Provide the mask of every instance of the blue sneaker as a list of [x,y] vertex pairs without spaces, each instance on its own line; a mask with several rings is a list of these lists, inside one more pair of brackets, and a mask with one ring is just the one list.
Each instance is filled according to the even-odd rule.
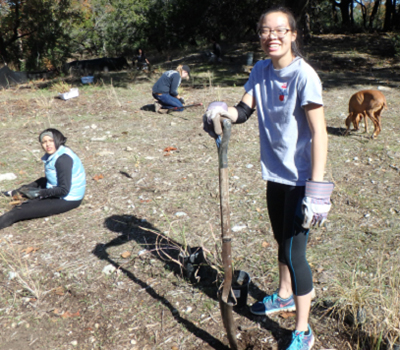
[[292,341],[290,345],[287,349],[288,350],[309,350],[313,347],[315,339],[311,329],[309,325],[308,324],[308,328],[309,334],[307,335],[306,336],[304,331],[293,331],[292,336]]
[[295,311],[296,309],[294,299],[292,294],[288,299],[283,299],[279,297],[278,292],[276,292],[271,295],[265,297],[261,303],[261,301],[256,303],[251,306],[250,310],[253,314],[258,315],[268,315],[279,312],[284,312]]

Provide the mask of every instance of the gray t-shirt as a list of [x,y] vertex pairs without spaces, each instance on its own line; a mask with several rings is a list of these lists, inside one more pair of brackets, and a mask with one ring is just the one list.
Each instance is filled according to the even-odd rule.
[[290,185],[303,186],[306,180],[311,177],[311,133],[303,107],[311,103],[322,105],[322,88],[320,79],[314,69],[301,58],[297,57],[286,67],[280,70],[275,70],[270,59],[257,62],[252,70],[248,81],[245,85],[245,91],[256,99],[259,125],[262,175],[264,180]]

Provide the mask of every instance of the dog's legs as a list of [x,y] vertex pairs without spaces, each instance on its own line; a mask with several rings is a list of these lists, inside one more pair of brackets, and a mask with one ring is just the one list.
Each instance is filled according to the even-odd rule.
[[367,134],[369,133],[368,126],[367,115],[368,111],[364,111],[363,113],[365,128],[365,133]]
[[346,137],[350,132],[350,126],[352,122],[354,126],[354,119],[352,118],[354,113],[352,112],[350,112],[350,113],[347,118],[346,117],[345,124],[347,129],[345,135]]
[[[374,131],[371,137],[373,140],[379,133],[379,122],[375,116],[375,114],[373,110],[369,110],[366,112],[369,117],[373,123],[374,125]],[[367,120],[367,118],[364,119]]]
[[383,110],[384,106],[383,104],[382,106],[376,113],[375,111],[375,116],[378,123],[379,129],[379,131],[376,135],[376,136],[380,133],[382,129],[381,120],[381,114]]

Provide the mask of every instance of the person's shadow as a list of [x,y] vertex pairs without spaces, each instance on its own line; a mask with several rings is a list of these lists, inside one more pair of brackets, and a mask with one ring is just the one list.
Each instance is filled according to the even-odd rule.
[[[194,266],[194,270],[189,271],[186,261],[183,257],[197,252],[198,248],[185,247],[181,244],[169,238],[148,222],[144,222],[133,215],[113,215],[105,219],[104,226],[110,230],[121,234],[106,244],[98,243],[92,253],[101,260],[105,260],[118,269],[144,290],[153,298],[163,303],[170,311],[175,320],[189,331],[215,349],[219,350],[230,348],[210,334],[184,318],[168,299],[160,295],[149,285],[119,263],[111,259],[106,250],[110,247],[119,246],[133,240],[141,247],[138,257],[144,254],[150,254],[164,263],[164,268],[184,278],[196,288],[200,289],[211,299],[218,300],[217,293],[219,285],[216,270],[209,265],[205,259],[201,264]],[[278,323],[265,316],[260,324],[273,335],[279,344],[278,349],[283,350],[288,346],[287,342],[279,341],[283,339],[290,339],[291,331],[281,328]],[[259,317],[251,314],[247,307],[240,307],[234,306],[233,311],[253,321]],[[249,293],[259,301],[266,295],[254,284],[250,282]],[[245,349],[253,349],[251,345],[247,344]],[[224,326],[221,321],[221,329]]]

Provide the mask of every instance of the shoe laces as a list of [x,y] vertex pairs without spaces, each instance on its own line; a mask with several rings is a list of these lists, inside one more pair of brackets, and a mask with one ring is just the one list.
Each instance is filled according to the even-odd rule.
[[273,303],[277,299],[278,295],[277,293],[273,293],[272,295],[267,295],[265,298],[264,296],[263,303],[268,303],[270,301]]
[[294,331],[292,334],[292,342],[288,350],[299,350],[301,349],[303,344],[304,332],[302,331]]

